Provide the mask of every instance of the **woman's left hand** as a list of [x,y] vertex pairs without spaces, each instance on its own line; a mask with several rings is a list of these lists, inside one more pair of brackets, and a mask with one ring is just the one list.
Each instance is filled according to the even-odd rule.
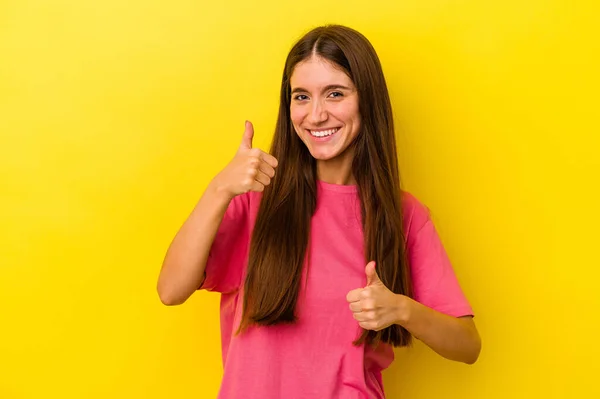
[[347,300],[354,317],[362,328],[369,330],[379,331],[393,324],[400,324],[407,312],[408,303],[410,299],[404,295],[395,294],[387,288],[379,278],[375,269],[375,262],[371,261],[366,266],[367,285],[363,288],[359,288],[351,291],[347,294]]

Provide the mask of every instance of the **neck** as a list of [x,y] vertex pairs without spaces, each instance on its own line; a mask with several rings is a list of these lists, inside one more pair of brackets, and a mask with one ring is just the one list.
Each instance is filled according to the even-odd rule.
[[352,185],[357,184],[352,172],[352,156],[339,156],[330,160],[317,160],[317,178],[326,183],[341,185]]

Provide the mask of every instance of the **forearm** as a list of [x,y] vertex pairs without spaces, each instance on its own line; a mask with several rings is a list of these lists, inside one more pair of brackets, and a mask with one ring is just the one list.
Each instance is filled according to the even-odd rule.
[[186,301],[198,288],[202,284],[209,252],[223,217],[231,200],[215,183],[211,182],[195,207],[174,238],[166,253],[158,280],[157,289],[162,302],[168,305],[177,305]]
[[423,342],[438,354],[448,359],[473,364],[477,359],[481,349],[481,340],[471,317],[457,318],[438,312],[407,297],[400,298],[403,304],[399,306],[400,314],[398,323],[408,330],[412,335]]

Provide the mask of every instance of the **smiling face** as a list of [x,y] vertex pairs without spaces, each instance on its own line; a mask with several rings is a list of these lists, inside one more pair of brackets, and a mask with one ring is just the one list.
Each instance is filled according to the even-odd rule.
[[317,56],[312,57],[296,65],[290,80],[292,96],[290,108],[291,120],[295,130],[319,165],[324,163],[335,164],[346,171],[350,170],[353,155],[352,144],[359,132],[360,126],[359,102],[357,90],[348,75],[340,68],[328,61]]

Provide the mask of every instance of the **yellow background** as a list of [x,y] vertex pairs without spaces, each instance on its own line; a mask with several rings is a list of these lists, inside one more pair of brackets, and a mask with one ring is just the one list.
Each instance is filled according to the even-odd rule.
[[275,124],[280,76],[288,49],[303,32],[320,23],[344,23],[361,31],[373,42],[383,63],[395,109],[404,186],[429,206],[464,289],[474,306],[484,345],[480,360],[473,367],[444,360],[422,345],[399,351],[396,362],[384,375],[389,398],[599,398],[598,244],[600,176],[598,106],[600,41],[595,1],[345,1],[268,2],[179,0],[162,1],[14,0],[0,3],[0,398],[215,398],[221,375],[218,323],[218,295],[198,292],[183,307],[162,307],[155,292],[156,277],[168,243],[210,179],[230,159],[241,138],[245,118],[255,122],[256,145],[267,149]]

